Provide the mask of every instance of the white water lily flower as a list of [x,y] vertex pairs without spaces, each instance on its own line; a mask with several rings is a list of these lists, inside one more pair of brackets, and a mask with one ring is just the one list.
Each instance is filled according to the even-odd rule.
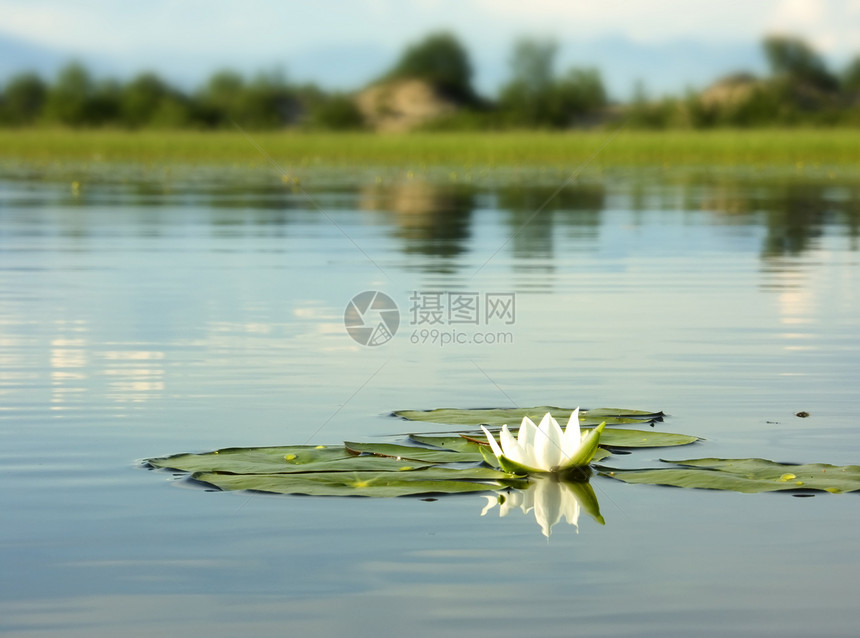
[[500,445],[485,427],[481,426],[496,457],[503,470],[520,474],[524,473],[557,472],[588,465],[597,450],[600,435],[605,426],[605,422],[590,431],[582,433],[579,424],[579,407],[572,412],[564,432],[550,413],[546,413],[538,427],[529,417],[524,417],[516,439],[511,433],[507,425],[503,426],[500,433]]

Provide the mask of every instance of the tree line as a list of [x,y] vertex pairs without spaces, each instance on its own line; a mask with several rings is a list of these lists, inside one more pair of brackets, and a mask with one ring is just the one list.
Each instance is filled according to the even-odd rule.
[[[633,126],[652,128],[814,124],[819,125],[860,124],[860,55],[840,73],[832,71],[818,53],[799,38],[769,36],[761,44],[771,72],[762,79],[747,73],[737,73],[703,91],[689,91],[686,96],[650,99],[641,87],[629,104],[611,104],[598,69],[575,67],[556,72],[557,42],[525,38],[515,43],[510,58],[510,75],[493,100],[479,95],[472,85],[473,70],[465,47],[450,33],[436,33],[406,48],[394,66],[375,82],[388,82],[404,78],[424,80],[443,96],[459,106],[457,111],[427,125],[437,129],[565,128],[596,125],[622,117]],[[363,128],[366,121],[351,94],[325,91],[312,84],[292,84],[282,72],[261,73],[249,79],[230,69],[216,72],[197,90],[184,92],[150,71],[125,82],[96,78],[80,63],[70,63],[49,83],[35,73],[21,73],[11,78],[0,91],[0,125],[9,127],[43,125],[75,127],[162,128],[219,129],[238,124],[251,130],[296,127],[338,130]]]

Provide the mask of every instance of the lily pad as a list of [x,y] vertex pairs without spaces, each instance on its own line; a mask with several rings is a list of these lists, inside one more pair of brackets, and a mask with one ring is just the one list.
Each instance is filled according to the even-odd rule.
[[[566,424],[574,408],[562,408],[551,406],[540,406],[529,408],[492,408],[472,409],[442,408],[431,410],[399,410],[391,414],[406,420],[469,426],[488,425],[486,426],[518,425],[526,415],[537,423],[549,411],[561,424]],[[649,424],[662,419],[664,413],[635,410],[608,408],[580,410],[580,425],[596,426],[603,422],[609,425],[638,424]]]
[[[267,463],[253,464],[249,461],[219,463],[214,453],[196,455],[181,455],[182,457],[199,456],[199,459],[187,459],[187,462],[158,464],[158,459],[150,460],[150,466],[189,472],[208,471],[226,472],[236,474],[264,474],[268,473],[291,474],[302,474],[332,471],[401,471],[405,469],[421,469],[432,466],[432,464],[400,459],[368,456],[352,456],[310,464],[301,464],[293,465],[283,461],[281,465]],[[174,467],[181,464],[187,467]]]
[[[333,446],[315,446],[301,445],[291,446],[244,448],[227,448],[200,454],[186,453],[157,458],[147,459],[145,464],[151,467],[177,470],[189,472],[206,471],[222,471],[236,473],[254,473],[304,471],[310,471],[323,463],[340,462],[357,459],[341,445]],[[345,469],[371,469],[354,466]]]
[[345,442],[345,446],[350,452],[369,454],[381,457],[391,457],[422,462],[435,463],[480,462],[483,458],[475,445],[473,450],[454,451],[446,449],[432,448],[381,443],[365,443]]
[[785,464],[759,458],[733,459],[704,458],[672,462],[676,467],[643,469],[624,469],[600,468],[600,474],[628,483],[660,485],[734,491],[748,493],[794,490],[817,490],[837,493],[860,491],[860,466],[837,466],[826,464],[807,464],[799,465]]
[[358,443],[348,442],[341,446],[296,446],[249,448],[229,448],[201,454],[180,454],[145,460],[145,466],[190,472],[192,480],[225,490],[249,490],[280,493],[323,495],[397,496],[432,493],[456,493],[495,490],[505,487],[523,485],[522,480],[484,465],[479,444],[457,437],[464,444],[457,450],[446,449],[427,442],[417,446],[392,443]]
[[410,434],[408,438],[412,441],[420,444],[461,452],[469,452],[478,451],[479,446],[477,442],[481,438],[483,433],[477,432],[474,440],[458,435],[436,435]]
[[505,486],[491,477],[509,480],[508,475],[483,467],[469,481],[461,470],[432,469],[397,472],[322,472],[307,474],[230,474],[214,472],[199,472],[192,475],[192,479],[218,488],[225,491],[238,490],[247,490],[283,494],[300,494],[318,496],[354,496],[393,497],[439,493],[447,494],[498,490]]
[[682,446],[697,442],[699,438],[695,436],[649,430],[635,430],[614,428],[612,429],[606,428],[601,435],[600,445],[612,448],[648,448]]

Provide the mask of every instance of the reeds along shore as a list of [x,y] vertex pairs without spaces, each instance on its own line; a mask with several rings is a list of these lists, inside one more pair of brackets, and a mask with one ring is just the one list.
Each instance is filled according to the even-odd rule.
[[39,129],[0,130],[0,160],[7,162],[137,162],[144,163],[265,164],[268,160],[261,150],[279,162],[295,166],[353,166],[357,164],[405,167],[440,166],[464,167],[577,166],[593,157],[592,165],[598,167],[662,165],[779,167],[860,166],[860,129],[744,129],[648,131],[606,129],[570,132],[497,132],[384,134],[364,133],[253,132],[249,137],[237,131],[208,132]]

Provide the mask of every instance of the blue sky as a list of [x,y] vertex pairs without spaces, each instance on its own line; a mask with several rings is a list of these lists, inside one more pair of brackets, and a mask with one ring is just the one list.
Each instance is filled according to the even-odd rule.
[[624,97],[638,78],[654,93],[683,91],[685,87],[702,87],[719,75],[743,68],[761,72],[765,68],[758,44],[765,33],[784,33],[802,36],[821,51],[836,70],[860,50],[860,0],[698,0],[692,3],[675,0],[566,0],[323,0],[315,2],[260,0],[153,0],[143,3],[102,0],[0,0],[0,79],[26,67],[48,74],[73,56],[103,74],[125,76],[151,68],[184,87],[193,87],[216,69],[230,67],[248,73],[281,67],[294,80],[314,80],[328,88],[355,89],[384,72],[406,45],[431,31],[448,30],[459,36],[471,52],[477,87],[489,95],[504,81],[512,42],[520,36],[554,37],[560,45],[558,70],[574,65],[599,67],[614,97]]

